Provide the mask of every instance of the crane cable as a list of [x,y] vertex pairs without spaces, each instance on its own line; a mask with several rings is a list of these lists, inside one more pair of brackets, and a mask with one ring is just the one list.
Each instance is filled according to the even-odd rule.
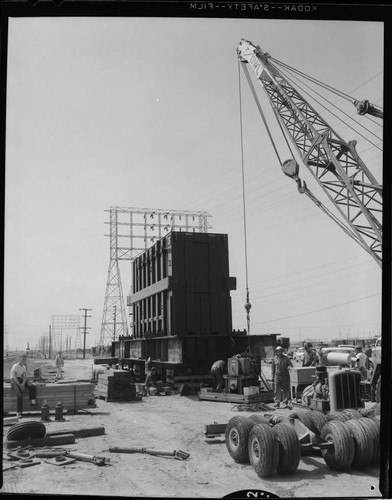
[[324,83],[309,75],[285,63],[274,58],[271,58],[272,61],[281,66],[296,73],[313,82],[328,90],[344,99],[345,99],[353,103],[355,100],[355,98],[329,85]]
[[242,109],[241,90],[240,63],[238,60],[238,71],[239,93],[239,109],[240,133],[241,155],[242,181],[243,214],[244,234],[245,265],[246,293],[246,301],[245,306],[247,322],[247,335],[250,336],[250,313],[251,305],[249,299],[248,267],[247,246],[246,206],[245,197],[245,185],[244,164],[243,141]]
[[[334,113],[327,107],[315,98],[311,96],[309,92],[308,92],[297,83],[297,86],[305,93],[310,97],[316,101],[319,105],[328,111],[337,119],[342,121],[345,125],[358,134],[367,141],[381,151],[382,150],[379,146],[375,144],[365,136],[355,129],[350,125],[342,120]],[[302,82],[305,86],[317,95],[323,99],[329,104],[339,111],[344,115],[350,119],[354,121],[352,117],[348,114],[336,106],[336,105],[306,84],[307,83]],[[356,124],[364,129],[378,140],[383,141],[378,136],[369,129],[359,122],[355,122]],[[280,68],[280,70],[287,80],[294,86],[293,80]],[[291,77],[294,78],[294,76]]]
[[275,152],[279,162],[282,167],[282,162],[280,158],[279,154],[267,122],[259,101],[257,97],[255,89],[252,81],[248,71],[246,65],[244,65],[243,68],[250,88],[256,104],[270,139]]
[[[238,71],[239,93],[240,136],[241,148],[242,183],[243,210],[244,230],[245,261],[246,285],[246,301],[245,306],[247,321],[247,333],[250,334],[250,312],[251,306],[249,298],[248,268],[247,245],[246,205],[245,196],[245,183],[244,164],[243,141],[243,130],[241,88],[240,66],[242,63],[238,60]],[[247,71],[246,66],[244,66],[244,72],[248,81],[250,88],[263,121],[281,167],[282,164],[276,145],[270,130],[263,111],[258,100],[254,87],[249,74]],[[283,133],[283,135],[287,143],[287,139]]]

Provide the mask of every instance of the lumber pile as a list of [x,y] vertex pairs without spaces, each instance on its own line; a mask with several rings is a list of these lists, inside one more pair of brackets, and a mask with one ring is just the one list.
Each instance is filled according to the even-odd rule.
[[[94,392],[94,384],[89,382],[87,383],[82,382],[80,383],[65,383],[61,384],[51,383],[36,383],[36,405],[31,405],[27,388],[23,396],[23,412],[39,411],[45,400],[50,410],[54,409],[57,403],[61,402],[63,406],[68,412],[72,411],[76,412],[81,409],[92,408],[96,406]],[[3,389],[3,414],[14,413],[17,411],[16,402],[16,396],[9,384],[4,384]]]
[[95,391],[98,398],[104,398],[107,402],[124,401],[129,401],[136,398],[136,390],[134,386],[131,386],[130,373],[128,370],[122,370],[110,369],[98,374],[98,380]]
[[11,449],[28,446],[37,447],[43,447],[60,446],[68,444],[75,444],[75,435],[71,433],[58,435],[47,436],[40,438],[31,438],[20,440],[11,440],[6,442],[7,449]]

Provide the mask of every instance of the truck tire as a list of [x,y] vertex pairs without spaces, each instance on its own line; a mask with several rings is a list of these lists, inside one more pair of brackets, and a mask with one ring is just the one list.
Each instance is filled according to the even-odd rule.
[[293,426],[286,423],[280,423],[271,428],[273,429],[278,441],[279,459],[278,458],[277,472],[281,474],[291,474],[297,470],[300,459],[300,445],[298,436]]
[[256,424],[250,432],[248,442],[248,452],[249,460],[257,475],[262,478],[269,476],[275,473],[278,465],[279,455],[278,441],[274,429],[265,424]]
[[373,414],[373,410],[369,408],[359,408],[358,411],[361,415],[361,417],[365,417],[369,418]]
[[340,411],[330,411],[326,416],[328,422],[332,421],[336,421],[345,422],[349,420],[350,419],[349,415],[346,414]]
[[352,419],[344,423],[349,429],[354,440],[354,445],[355,449],[354,458],[352,464],[352,468],[359,470],[363,469],[371,463],[372,458],[374,454],[374,446],[373,442],[370,438],[364,426],[356,419]]
[[311,411],[307,412],[307,414],[312,422],[312,427],[310,430],[315,433],[315,434],[320,435],[322,429],[327,422],[327,419],[325,414],[320,411],[316,410]]
[[375,399],[376,403],[381,403],[381,375],[380,375],[377,380],[375,390]]
[[20,423],[15,424],[7,431],[7,440],[10,441],[23,440],[31,438],[40,438],[45,437],[46,433],[46,428],[44,423],[40,421],[27,421]]
[[330,468],[334,470],[345,470],[351,467],[354,457],[355,449],[354,440],[349,430],[343,422],[331,420],[323,428],[321,434],[321,438],[326,441],[332,442],[334,446],[330,449],[322,449],[321,452],[325,461]]
[[342,410],[342,412],[350,417],[350,419],[357,419],[362,418],[362,416],[360,412],[354,409],[346,409]]
[[288,418],[296,418],[310,430],[311,430],[312,424],[312,422],[310,418],[307,414],[309,412],[293,412],[288,415]]
[[235,416],[230,419],[226,427],[225,434],[225,438],[226,446],[230,455],[236,462],[240,463],[249,462],[248,449],[248,442],[249,434],[254,424],[254,423],[244,416]]
[[252,422],[254,425],[262,423],[267,424],[269,423],[269,419],[262,415],[259,415],[255,414],[248,417],[248,420]]
[[373,454],[371,459],[370,464],[375,464],[379,462],[380,456],[380,430],[378,424],[370,418],[365,418],[357,420],[364,428],[373,444]]

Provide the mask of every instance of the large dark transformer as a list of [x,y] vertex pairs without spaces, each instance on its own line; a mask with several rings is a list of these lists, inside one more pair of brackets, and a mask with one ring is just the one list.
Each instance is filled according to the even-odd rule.
[[135,339],[154,336],[176,336],[181,337],[215,335],[227,335],[232,329],[230,290],[236,289],[236,280],[229,277],[228,241],[226,234],[171,232],[133,262],[133,293],[129,298],[128,305],[132,305]]
[[[232,316],[230,290],[236,290],[236,279],[229,276],[228,236],[223,234],[184,232],[173,231],[160,240],[133,261],[133,276],[132,293],[127,300],[127,304],[131,309],[133,324],[133,336],[123,336],[112,344],[112,355],[119,358],[123,367],[128,367],[134,370],[136,376],[144,376],[144,364],[149,359],[163,375],[167,373],[201,375],[210,373],[211,364],[218,359],[226,359],[246,349],[248,344],[246,331],[232,331]],[[265,358],[265,348],[275,347],[276,336],[262,336],[265,341],[262,346],[258,345],[258,354]],[[254,341],[261,336],[252,336]]]

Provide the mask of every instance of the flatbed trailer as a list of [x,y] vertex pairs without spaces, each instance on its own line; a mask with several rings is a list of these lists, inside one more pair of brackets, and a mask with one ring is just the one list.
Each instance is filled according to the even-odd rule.
[[252,394],[248,395],[242,394],[236,394],[221,392],[202,392],[197,393],[200,400],[213,401],[219,402],[240,403],[247,403],[270,402],[273,400],[273,395],[272,391],[268,391],[257,394]]

